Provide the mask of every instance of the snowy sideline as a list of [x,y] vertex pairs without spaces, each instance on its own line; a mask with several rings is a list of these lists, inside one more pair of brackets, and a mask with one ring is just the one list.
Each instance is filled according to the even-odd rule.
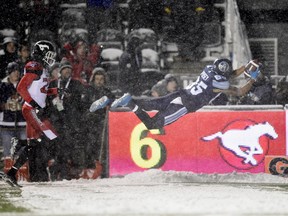
[[22,189],[21,197],[11,197],[10,200],[14,202],[16,206],[26,207],[33,212],[28,215],[136,215],[142,216],[147,215],[151,216],[158,215],[201,215],[199,216],[210,215],[288,215],[288,178],[274,176],[267,174],[233,173],[225,174],[196,174],[188,172],[184,172],[153,170],[130,174],[123,177],[117,177],[105,179],[89,180],[82,179],[78,180],[41,183],[37,183],[19,182],[23,185]]

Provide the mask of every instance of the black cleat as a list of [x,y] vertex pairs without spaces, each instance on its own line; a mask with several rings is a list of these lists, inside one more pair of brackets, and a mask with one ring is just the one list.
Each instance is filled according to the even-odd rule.
[[17,179],[16,179],[15,175],[9,175],[9,171],[6,175],[4,172],[0,172],[0,180],[4,181],[8,184],[13,187],[23,187],[21,186],[17,183]]

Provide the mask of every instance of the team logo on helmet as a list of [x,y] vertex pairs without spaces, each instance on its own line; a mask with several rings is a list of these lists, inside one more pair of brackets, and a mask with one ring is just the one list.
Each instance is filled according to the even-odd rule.
[[42,52],[43,51],[46,49],[49,50],[49,46],[44,44],[45,45],[41,44],[37,44]]
[[218,66],[219,71],[222,71],[220,72],[225,73],[229,71],[230,69],[230,68],[229,64],[225,61],[221,61]]
[[51,42],[43,40],[42,41],[38,41],[34,46],[33,48],[32,57],[39,61],[39,60],[48,65],[48,66],[52,66],[55,62],[56,52],[56,50],[54,46]]
[[233,72],[232,65],[232,64],[230,60],[225,58],[223,59],[216,59],[213,64],[213,65],[215,72],[216,72],[221,75],[226,76],[224,77],[229,78],[231,74],[232,70]]
[[244,170],[250,169],[256,166],[262,162],[269,149],[269,139],[277,139],[278,135],[273,126],[269,122],[257,123],[251,120],[238,120],[228,124],[223,130],[201,138],[205,141],[211,141],[215,139],[219,139],[219,151],[221,156],[226,163],[233,167],[237,169]]

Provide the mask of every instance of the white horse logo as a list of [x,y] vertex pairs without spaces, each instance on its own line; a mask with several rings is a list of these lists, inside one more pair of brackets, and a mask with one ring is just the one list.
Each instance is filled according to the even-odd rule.
[[[244,158],[243,162],[246,164],[250,163],[255,166],[257,163],[256,159],[253,156],[256,154],[263,154],[263,150],[259,142],[259,138],[264,135],[272,139],[277,139],[278,135],[271,124],[266,122],[253,125],[249,126],[243,130],[237,129],[229,130],[224,133],[220,132],[201,138],[205,141],[210,141],[216,138],[219,138],[222,146],[232,152],[239,157]],[[245,147],[250,149],[244,151],[239,147]]]
[[38,45],[41,51],[43,51],[45,49],[49,49],[49,46],[47,45],[42,45],[40,44]]

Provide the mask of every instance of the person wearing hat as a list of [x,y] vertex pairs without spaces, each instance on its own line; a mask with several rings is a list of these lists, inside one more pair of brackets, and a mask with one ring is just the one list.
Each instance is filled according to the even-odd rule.
[[[83,109],[81,99],[84,92],[84,86],[80,80],[72,78],[73,70],[72,65],[65,58],[61,60],[59,68],[59,78],[51,81],[48,88],[58,88],[58,95],[49,97],[49,101],[54,105],[51,109],[51,114],[54,120],[53,124],[59,133],[59,138],[57,141],[59,149],[56,153],[55,161],[56,160],[55,167],[53,169],[60,173],[51,172],[52,178],[68,179],[75,178],[68,173],[68,170],[73,169],[71,170],[77,169],[82,166],[84,158],[84,143],[80,139],[79,132],[81,128],[81,121]],[[71,161],[73,166],[68,169],[71,164]]]
[[170,74],[167,74],[164,78],[156,83],[151,89],[151,96],[154,97],[160,97],[176,91],[179,90],[179,86],[177,78]]
[[11,146],[11,140],[14,136],[22,140],[26,140],[26,123],[21,111],[22,107],[22,99],[20,95],[16,92],[16,87],[19,81],[20,77],[19,65],[15,62],[10,62],[7,67],[6,72],[6,77],[2,81],[0,85],[0,93],[1,91],[0,100],[0,112],[3,112],[3,117],[0,121],[0,125],[1,131],[0,135],[2,140],[4,152],[3,150],[3,157],[7,159],[12,156],[10,152]]
[[2,46],[4,51],[4,55],[1,55],[0,58],[0,80],[4,78],[6,75],[6,70],[8,63],[12,62],[17,60],[18,56],[17,51],[17,45],[16,38],[12,37],[5,37],[3,41]]
[[128,91],[132,93],[134,95],[138,95],[142,93],[140,89],[139,91],[139,86],[140,72],[142,65],[142,54],[140,46],[143,43],[141,39],[138,35],[132,35],[128,42],[126,50],[124,51],[120,57],[119,61],[120,79],[120,87],[122,91]]
[[80,38],[77,38],[74,42],[66,43],[63,48],[64,50],[64,55],[63,57],[67,59],[71,64],[73,68],[73,72],[72,77],[81,81],[85,83],[85,82],[88,83],[91,76],[94,65],[95,65],[99,62],[100,58],[101,48],[98,44],[88,44],[88,42]]
[[153,86],[152,87],[150,93],[151,91],[151,96],[154,97],[159,97],[163,96],[167,94],[166,87],[167,84],[165,80],[161,80],[158,82]]
[[60,64],[59,62],[55,62],[50,68],[49,66],[49,70],[50,80],[59,79],[57,78],[61,75],[59,74],[60,68]]
[[20,70],[20,76],[22,77],[24,74],[24,68],[26,64],[30,61],[31,61],[31,59],[30,44],[26,41],[21,41],[23,42],[19,43],[18,56],[18,58],[16,62],[19,64]]
[[[88,110],[89,110],[92,103],[100,98],[105,95],[110,99],[109,103],[112,103],[115,98],[115,96],[107,85],[106,74],[105,70],[101,67],[95,67],[92,72],[92,74],[89,85],[86,89],[84,96],[82,99],[85,112],[83,118],[82,136],[85,137],[85,164],[86,168],[92,169],[96,168],[96,163],[99,159],[101,152],[100,154],[101,145],[103,141],[103,137],[104,122],[106,114],[106,110],[103,109],[91,114]],[[93,127],[90,126],[93,125]],[[104,161],[99,162],[105,162]]]

